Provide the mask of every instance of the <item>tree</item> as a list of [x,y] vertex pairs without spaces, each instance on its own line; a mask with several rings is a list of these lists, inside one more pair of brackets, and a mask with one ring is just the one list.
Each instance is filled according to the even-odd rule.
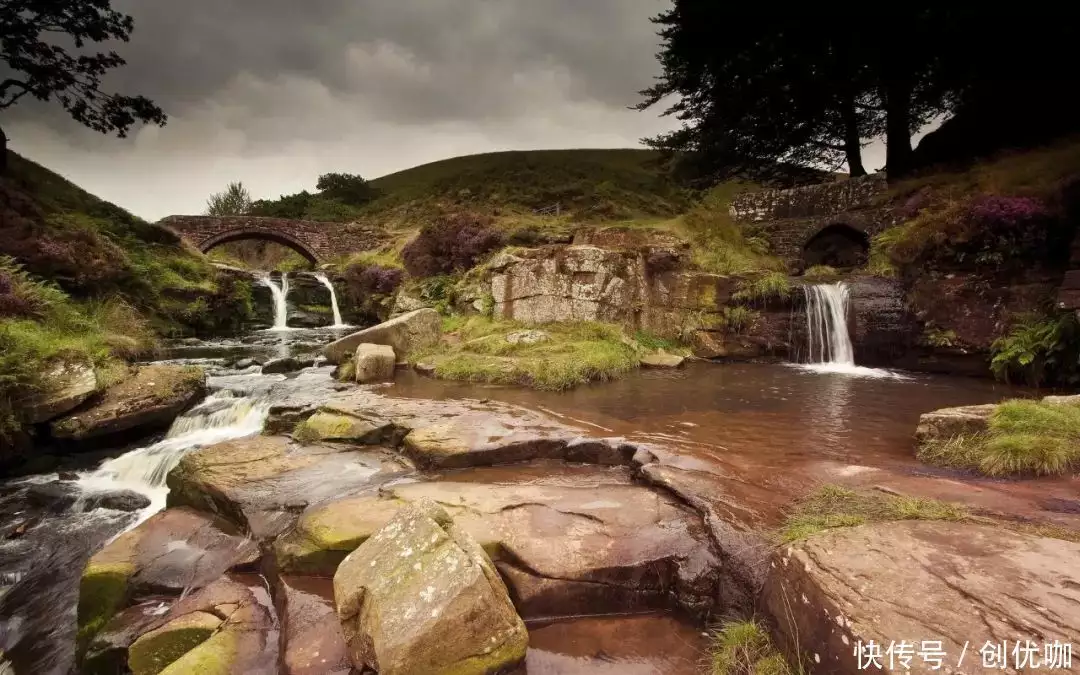
[[304,218],[314,196],[305,190],[299,193],[281,196],[278,200],[258,200],[253,203],[248,215],[282,218],[298,220]]
[[253,204],[250,194],[240,181],[229,184],[225,191],[211,195],[207,202],[206,214],[212,216],[227,216],[246,215],[251,212]]
[[319,176],[316,187],[320,191],[321,195],[348,205],[361,206],[373,200],[379,195],[378,191],[360,176],[350,174],[329,173]]
[[[150,122],[163,126],[167,119],[165,113],[144,96],[129,96],[101,91],[101,78],[110,70],[124,65],[125,61],[115,52],[82,53],[86,44],[117,40],[128,41],[134,25],[132,17],[111,9],[109,0],[0,0],[0,58],[6,67],[0,77],[0,110],[10,108],[28,95],[43,101],[56,100],[80,124],[102,133],[114,132],[122,138],[136,122]],[[0,172],[5,168],[7,138],[0,128]],[[78,52],[72,53],[58,43],[71,41]]]

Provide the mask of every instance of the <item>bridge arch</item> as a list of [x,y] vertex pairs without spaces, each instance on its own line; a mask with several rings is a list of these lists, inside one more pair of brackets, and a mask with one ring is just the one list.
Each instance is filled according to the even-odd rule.
[[313,265],[318,264],[319,260],[316,252],[304,242],[284,231],[252,227],[240,227],[215,234],[201,241],[197,246],[202,253],[207,253],[215,247],[234,241],[249,240],[255,240],[270,241],[287,247],[296,252]]
[[848,268],[860,266],[866,262],[868,256],[870,243],[868,234],[863,230],[841,222],[835,222],[820,229],[807,240],[802,249],[802,260],[806,267],[817,265],[826,265],[838,268]]

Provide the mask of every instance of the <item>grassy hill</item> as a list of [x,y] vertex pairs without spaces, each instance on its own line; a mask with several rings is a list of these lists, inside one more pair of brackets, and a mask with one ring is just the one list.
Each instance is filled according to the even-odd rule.
[[250,302],[250,286],[219,274],[204,256],[183,246],[174,233],[139,219],[118,206],[98,199],[60,176],[10,151],[7,171],[0,179],[0,460],[6,444],[21,426],[20,409],[49,385],[40,378],[54,363],[75,361],[92,365],[102,387],[121,375],[123,362],[144,356],[155,348],[159,335],[214,331],[242,317]]

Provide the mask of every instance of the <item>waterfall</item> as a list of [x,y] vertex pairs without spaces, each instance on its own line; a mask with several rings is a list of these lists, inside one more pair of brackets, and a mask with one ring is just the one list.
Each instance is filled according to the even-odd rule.
[[276,285],[268,273],[262,273],[258,278],[259,282],[270,289],[274,302],[274,313],[275,317],[273,330],[288,330],[287,321],[288,310],[287,305],[287,296],[289,289],[288,278],[286,272],[282,272],[280,286]]
[[312,275],[327,288],[330,294],[332,308],[334,321],[333,328],[339,328],[346,327],[342,319],[338,304],[334,287],[332,283],[324,273],[319,272]]
[[813,371],[878,378],[907,379],[905,375],[887,370],[859,366],[855,365],[854,348],[848,328],[848,310],[850,302],[850,290],[847,284],[839,282],[830,284],[803,285],[806,303],[807,349],[806,362],[799,367]]
[[167,475],[187,452],[193,449],[260,433],[271,405],[267,396],[256,397],[238,396],[226,390],[214,393],[174,422],[164,438],[157,442],[103,462],[99,468],[80,477],[79,483],[87,492],[121,489],[131,489],[151,497],[152,506],[143,513],[148,516],[164,507],[168,489],[165,484]]
[[808,344],[808,360],[812,363],[826,363],[844,366],[854,366],[854,352],[847,324],[849,297],[849,287],[841,281],[833,284],[808,285],[803,287],[806,299],[806,308]]

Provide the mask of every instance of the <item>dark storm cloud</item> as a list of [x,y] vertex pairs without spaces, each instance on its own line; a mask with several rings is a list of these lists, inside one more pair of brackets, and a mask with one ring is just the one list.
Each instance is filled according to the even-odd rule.
[[21,104],[0,119],[16,150],[27,153],[104,196],[149,217],[201,210],[207,194],[230,180],[243,179],[258,197],[309,188],[320,171],[349,171],[370,177],[453,155],[497,150],[554,147],[631,147],[642,137],[670,128],[673,121],[627,110],[659,70],[655,57],[658,41],[649,18],[669,5],[666,0],[113,0],[114,7],[135,17],[132,42],[116,46],[129,65],[109,75],[108,89],[151,97],[171,116],[166,128],[140,127],[124,142],[76,127],[56,105]]

